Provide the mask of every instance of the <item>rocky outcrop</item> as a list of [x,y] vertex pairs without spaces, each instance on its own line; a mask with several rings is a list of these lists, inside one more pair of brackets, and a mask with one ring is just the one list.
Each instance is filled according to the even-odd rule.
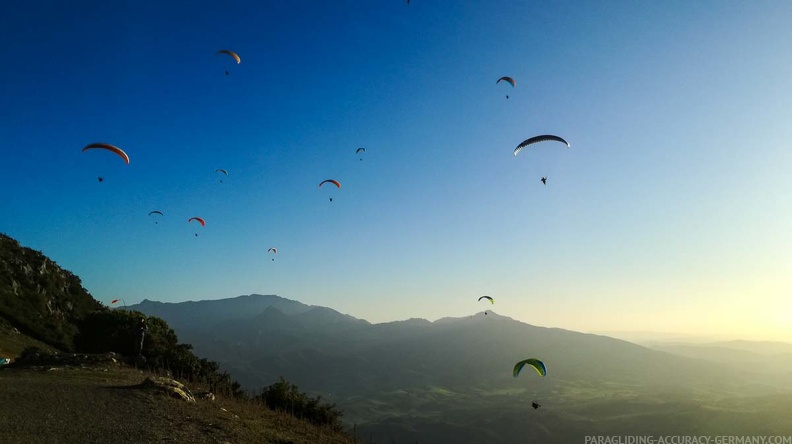
[[188,402],[195,402],[196,398],[185,385],[175,380],[169,378],[154,376],[152,376],[145,379],[138,387],[145,390],[153,391],[165,394],[169,396],[184,400]]
[[61,268],[53,261],[40,252],[22,246],[15,240],[0,233],[0,317],[5,319],[12,325],[27,334],[55,347],[65,350],[72,350],[74,336],[77,331],[76,325],[87,313],[104,308],[82,286],[79,278],[70,272]]

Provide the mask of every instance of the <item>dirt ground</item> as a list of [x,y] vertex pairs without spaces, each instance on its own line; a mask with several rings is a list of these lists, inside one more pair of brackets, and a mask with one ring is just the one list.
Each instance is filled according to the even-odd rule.
[[116,365],[85,368],[75,367],[0,368],[0,443],[84,443],[144,444],[149,443],[245,443],[314,444],[325,443],[352,444],[352,440],[345,435],[312,425],[288,415],[246,402],[232,399],[202,400],[192,403],[136,388],[148,375],[136,369]]

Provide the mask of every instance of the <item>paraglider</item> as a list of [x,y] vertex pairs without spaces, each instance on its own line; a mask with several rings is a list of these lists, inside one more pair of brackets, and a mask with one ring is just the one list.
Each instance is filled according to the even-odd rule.
[[[193,217],[188,220],[188,223],[192,222],[194,220],[198,222],[202,227],[206,224],[204,219],[199,217]],[[195,234],[196,238],[198,235],[196,232]]]
[[[358,154],[367,152],[366,151],[366,149],[362,147],[360,148],[358,148],[355,153]],[[359,158],[361,162],[362,160],[362,156]]]
[[[491,304],[494,304],[494,301],[492,297],[488,296],[485,295],[478,298],[478,301],[481,301],[482,299],[486,299],[490,301]],[[488,314],[486,310],[485,311],[485,315],[487,315]]]
[[[268,249],[268,253],[277,254],[277,248],[273,247],[272,247]],[[275,261],[274,257],[273,259],[272,257],[272,261]]]
[[541,360],[533,358],[529,358],[516,363],[513,369],[513,377],[516,378],[520,373],[523,368],[527,365],[535,369],[537,373],[541,376],[546,376],[547,372],[545,364]]
[[[156,214],[162,217],[163,215],[164,217],[163,213],[157,210],[153,211],[152,211],[147,215],[151,216],[155,214]],[[158,224],[158,221],[155,220],[155,224]]]
[[[93,143],[85,146],[82,150],[82,152],[94,149],[100,149],[107,150],[116,154],[122,158],[126,164],[129,164],[129,157],[124,151],[117,147],[113,145],[105,143]],[[100,176],[97,179],[100,184],[104,181],[104,177]]]
[[546,185],[547,178],[548,177],[544,176],[540,179],[544,186],[545,185]]
[[534,409],[537,409],[542,406],[535,401],[534,400],[531,404]]
[[570,145],[566,140],[558,136],[552,135],[541,135],[527,139],[518,145],[515,149],[513,153],[515,157],[521,150],[529,145],[540,142],[549,141],[557,141],[565,144],[569,149]]
[[[219,50],[216,54],[225,54],[230,56],[235,60],[237,64],[241,64],[241,59],[238,54],[230,50],[224,49],[223,50]],[[229,74],[229,72],[226,68],[225,73],[226,76],[230,75]]]
[[[225,175],[226,177],[229,174],[227,170],[223,169],[218,169],[214,172],[217,173],[221,173]],[[223,183],[223,181],[224,180],[220,179],[220,183]]]
[[[504,81],[510,84],[512,84],[511,85],[513,89],[516,85],[516,83],[514,79],[510,77],[506,76],[503,76],[496,81],[496,84],[501,83],[499,82]],[[510,96],[506,95],[506,98],[509,99],[509,97]]]
[[[340,189],[341,188],[341,184],[337,181],[332,179],[328,179],[323,181],[319,184],[319,188],[320,188],[326,183],[330,183],[334,185],[338,188]],[[331,197],[329,199],[331,203],[333,200],[333,198]]]
[[119,302],[120,300],[123,304],[125,308],[126,306],[125,302],[123,298],[118,298],[120,299],[115,299],[111,301],[110,305],[113,305]]

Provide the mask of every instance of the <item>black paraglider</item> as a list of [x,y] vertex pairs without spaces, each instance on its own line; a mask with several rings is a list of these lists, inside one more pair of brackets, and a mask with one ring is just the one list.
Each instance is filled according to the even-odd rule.
[[541,407],[542,406],[535,401],[533,401],[532,404],[531,404],[534,409],[537,409]]
[[541,182],[545,185],[546,185],[547,178],[546,176],[541,178]]
[[101,177],[98,177],[98,182],[101,182],[99,183],[103,182],[104,178],[103,180],[103,177],[99,176]]

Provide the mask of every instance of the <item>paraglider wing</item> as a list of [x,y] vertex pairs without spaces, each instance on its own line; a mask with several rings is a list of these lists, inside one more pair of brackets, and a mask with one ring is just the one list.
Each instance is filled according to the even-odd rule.
[[115,299],[111,301],[111,305],[116,303],[120,300],[119,299]]
[[218,169],[214,172],[219,173],[224,173],[227,177],[228,175],[229,174],[227,170],[223,169]]
[[362,152],[365,152],[366,150],[365,148],[361,147],[356,150],[356,154],[358,154]]
[[217,51],[217,54],[226,54],[230,56],[236,60],[237,64],[241,64],[241,59],[238,54],[230,50],[223,49],[225,50],[221,50]]
[[558,136],[552,135],[540,135],[527,139],[521,143],[515,148],[514,153],[515,156],[524,148],[529,145],[540,142],[547,141],[557,141],[565,144],[569,149],[570,145],[566,140]]
[[105,143],[93,143],[86,146],[82,149],[82,152],[93,149],[103,149],[108,150],[118,155],[123,158],[128,165],[130,162],[129,156],[121,149],[113,145]]
[[188,220],[188,223],[194,220],[201,224],[203,226],[205,226],[205,220],[199,217],[193,217]]
[[341,184],[337,181],[335,180],[330,179],[322,181],[319,185],[319,188],[321,188],[323,184],[327,183],[331,183],[335,185],[336,187],[340,189],[341,188]]
[[159,214],[159,215],[163,216],[163,213],[159,211],[154,210],[156,211],[152,211],[148,214],[149,216],[153,214]]
[[277,253],[277,249],[274,247],[272,247],[268,249],[268,252]]
[[483,299],[487,299],[492,303],[490,304],[494,304],[494,301],[492,297],[488,296],[482,296],[478,298],[478,301],[481,301]]
[[545,364],[541,361],[534,358],[530,358],[519,362],[515,364],[513,371],[513,377],[517,377],[523,368],[523,367],[527,365],[533,367],[537,372],[541,376],[546,376],[547,372]]
[[496,82],[496,84],[502,82],[500,81],[505,81],[509,83],[513,87],[517,86],[516,85],[516,83],[514,79],[510,77],[506,76],[499,78]]

